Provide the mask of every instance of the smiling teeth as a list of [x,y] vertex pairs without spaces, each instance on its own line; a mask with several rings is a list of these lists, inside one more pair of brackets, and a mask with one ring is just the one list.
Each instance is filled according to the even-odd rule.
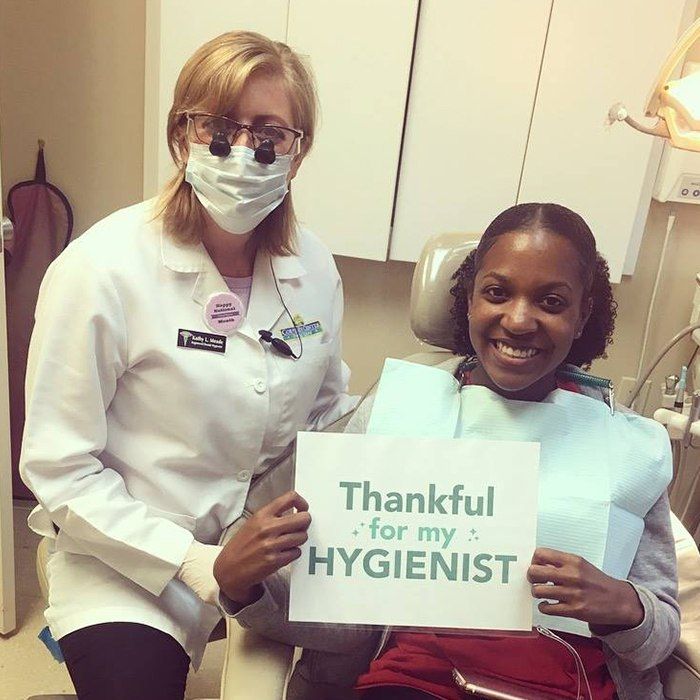
[[535,348],[515,348],[500,341],[496,341],[495,346],[499,352],[509,357],[524,359],[530,358],[536,355],[540,351]]

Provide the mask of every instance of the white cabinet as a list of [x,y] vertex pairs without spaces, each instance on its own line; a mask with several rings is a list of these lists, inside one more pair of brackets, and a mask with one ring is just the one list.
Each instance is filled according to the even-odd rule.
[[292,48],[309,57],[317,80],[321,117],[314,148],[301,167],[292,189],[298,218],[320,235],[336,254],[385,261],[388,248],[418,3],[412,0],[290,0],[287,42]]
[[[635,228],[645,224],[657,151],[653,139],[625,127],[607,127],[605,121],[610,106],[618,100],[641,111],[654,76],[677,36],[686,0],[640,3],[636,0],[531,0],[525,3],[514,0],[424,0],[421,9],[391,247],[391,259],[415,260],[430,234],[451,231],[481,231],[499,211],[517,202],[552,201],[569,206],[587,219],[610,266],[613,281],[620,279]],[[636,255],[630,255],[625,272],[632,271]]]
[[427,238],[435,233],[459,231],[481,232],[497,212],[516,202],[552,0],[493,0],[423,0],[420,13],[390,254],[394,260],[416,261]]
[[286,42],[309,59],[317,79],[321,111],[316,143],[292,185],[298,218],[319,234],[337,254],[370,259],[416,260],[428,236],[445,231],[480,232],[499,211],[520,201],[556,201],[571,207],[587,218],[610,265],[613,280],[633,270],[640,230],[645,223],[658,150],[653,139],[620,125],[606,127],[608,108],[618,100],[641,112],[656,71],[674,42],[692,0],[482,0],[252,0],[203,0],[195,6],[184,0],[148,0],[144,192],[150,197],[173,171],[165,140],[165,124],[177,73],[194,49],[206,40],[229,29],[252,29]]
[[599,248],[608,260],[612,279],[619,282],[636,219],[644,227],[650,198],[647,171],[655,140],[622,125],[606,126],[605,117],[611,105],[620,100],[633,111],[641,114],[650,88],[659,68],[676,40],[685,0],[640,3],[636,0],[554,0],[554,4],[522,180],[519,201],[554,201],[570,207],[582,215],[595,234]]

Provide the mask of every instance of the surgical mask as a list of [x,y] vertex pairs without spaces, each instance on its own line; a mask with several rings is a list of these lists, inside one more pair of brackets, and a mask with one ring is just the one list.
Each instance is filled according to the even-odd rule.
[[277,156],[275,162],[269,165],[255,161],[253,149],[243,146],[234,146],[227,157],[213,156],[205,144],[190,143],[185,179],[192,186],[199,201],[217,224],[223,229],[233,234],[244,234],[250,232],[271,212],[280,205],[288,191],[288,177],[293,156]]

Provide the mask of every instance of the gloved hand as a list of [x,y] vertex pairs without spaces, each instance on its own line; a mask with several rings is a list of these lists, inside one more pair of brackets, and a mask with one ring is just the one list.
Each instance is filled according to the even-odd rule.
[[214,562],[223,548],[222,546],[205,544],[193,541],[185,556],[183,562],[175,577],[184,583],[207,604],[218,606],[219,586],[213,574]]

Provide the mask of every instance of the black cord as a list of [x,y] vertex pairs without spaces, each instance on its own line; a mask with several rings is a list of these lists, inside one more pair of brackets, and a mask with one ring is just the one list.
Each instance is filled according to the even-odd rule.
[[298,356],[292,353],[291,356],[295,361],[301,358],[303,354],[303,344],[298,327],[291,314],[285,302],[278,285],[272,262],[272,258],[270,255],[269,261],[272,277],[276,290],[286,312],[295,330],[300,346],[300,350]]

